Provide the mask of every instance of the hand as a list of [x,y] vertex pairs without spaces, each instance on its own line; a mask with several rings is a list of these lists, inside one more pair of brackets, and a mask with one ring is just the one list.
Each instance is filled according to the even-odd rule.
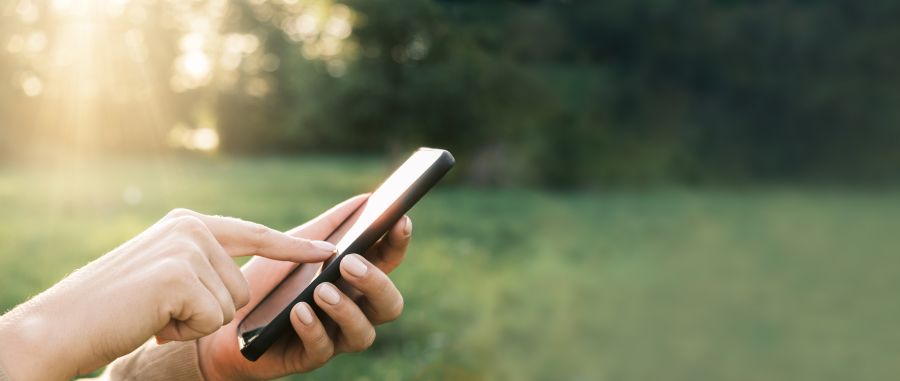
[[130,352],[155,334],[158,341],[175,340],[192,340],[214,332],[234,318],[236,310],[250,301],[250,292],[247,282],[231,257],[257,255],[275,259],[302,262],[317,262],[328,258],[335,250],[333,245],[290,236],[258,224],[228,217],[208,216],[182,209],[172,212],[141,234],[69,276],[48,290],[0,318],[0,360],[11,377],[16,380],[62,380],[92,370]]
[[[327,283],[320,285],[315,292],[315,301],[329,317],[324,321],[319,320],[306,303],[296,305],[291,316],[291,322],[296,334],[279,340],[256,362],[247,361],[239,352],[237,337],[237,325],[277,284],[292,266],[285,263],[262,258],[254,258],[241,269],[250,285],[251,298],[248,305],[238,311],[234,321],[213,334],[198,340],[198,351],[201,369],[207,381],[228,380],[261,380],[275,378],[294,373],[307,372],[322,366],[335,355],[344,352],[357,352],[368,348],[375,338],[374,326],[397,318],[403,309],[403,297],[386,274],[398,266],[404,257],[409,240],[412,226],[408,217],[404,216],[387,234],[365,254],[372,262],[358,255],[349,255],[341,262],[341,275],[343,279],[337,286]],[[342,203],[307,223],[287,233],[291,235],[308,239],[323,239],[360,206],[367,196],[357,196]]]

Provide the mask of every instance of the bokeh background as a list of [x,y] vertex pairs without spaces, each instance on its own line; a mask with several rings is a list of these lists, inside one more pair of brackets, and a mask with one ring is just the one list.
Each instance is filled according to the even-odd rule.
[[406,263],[392,276],[407,297],[404,317],[380,329],[377,343],[366,353],[340,356],[321,370],[287,379],[414,380],[703,380],[892,380],[900,371],[900,328],[896,325],[900,234],[900,4],[894,1],[582,0],[481,1],[443,0],[3,0],[0,7],[0,307],[5,311],[140,232],[175,206],[240,217],[287,230],[351,195],[372,189],[407,153],[422,145],[451,149],[459,163],[453,174],[412,211],[416,236]]

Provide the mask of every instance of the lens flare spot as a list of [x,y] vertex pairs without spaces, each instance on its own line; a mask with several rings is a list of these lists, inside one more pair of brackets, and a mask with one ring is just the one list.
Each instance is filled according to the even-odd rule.
[[47,45],[48,41],[46,34],[42,32],[36,32],[29,35],[27,40],[25,44],[27,50],[31,53],[39,53],[43,51]]
[[29,97],[35,97],[40,95],[43,91],[43,83],[40,78],[33,75],[28,75],[22,82],[22,89],[25,95]]
[[192,51],[183,55],[181,62],[184,73],[194,79],[200,79],[204,78],[209,74],[211,66],[209,59],[203,52],[197,51]]
[[16,7],[16,12],[23,23],[28,24],[32,24],[36,22],[40,16],[40,11],[37,5],[35,5],[32,1],[26,0],[22,0]]
[[347,19],[343,18],[339,18],[335,17],[328,22],[325,27],[325,32],[330,35],[336,38],[340,39],[344,39],[350,36],[352,32],[352,27],[350,23]]
[[53,9],[58,12],[65,11],[69,9],[71,5],[71,0],[53,0],[51,4]]
[[122,197],[124,202],[129,205],[137,205],[141,203],[143,199],[143,193],[140,187],[132,184],[125,187],[123,191]]
[[203,49],[205,44],[205,40],[204,36],[200,33],[195,32],[186,34],[181,38],[179,42],[180,48],[184,51],[199,51]]
[[209,128],[199,128],[192,132],[191,138],[193,147],[198,150],[203,151],[212,151],[219,147],[219,136],[215,129]]

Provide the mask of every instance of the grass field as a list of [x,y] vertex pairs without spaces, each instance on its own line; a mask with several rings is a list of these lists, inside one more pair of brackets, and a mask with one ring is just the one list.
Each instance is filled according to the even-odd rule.
[[[323,369],[290,379],[340,380],[893,380],[900,371],[900,302],[900,191],[834,191],[770,188],[731,190],[666,190],[591,194],[554,194],[528,190],[482,190],[442,186],[414,209],[414,241],[408,259],[393,276],[406,297],[407,308],[400,320],[380,328],[376,345],[366,353],[340,356]],[[348,196],[371,189],[390,168],[390,163],[368,159],[172,159],[148,162],[125,161],[37,168],[0,166],[0,308],[10,308],[142,230],[173,207],[186,207],[209,213],[233,215],[287,230]]]

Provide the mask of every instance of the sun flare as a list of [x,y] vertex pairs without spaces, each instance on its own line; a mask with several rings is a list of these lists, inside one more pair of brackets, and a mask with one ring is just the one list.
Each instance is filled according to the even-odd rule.
[[47,144],[81,151],[112,147],[129,140],[164,141],[167,135],[191,136],[177,139],[182,149],[215,152],[220,143],[213,108],[221,91],[237,91],[249,97],[265,97],[274,90],[271,74],[280,68],[281,58],[266,51],[265,47],[272,31],[259,30],[243,31],[226,26],[226,19],[238,17],[253,17],[272,26],[288,40],[296,43],[306,59],[321,61],[326,72],[334,76],[344,75],[346,61],[354,51],[347,45],[353,29],[354,13],[346,6],[326,1],[255,1],[248,3],[249,9],[225,0],[186,2],[171,0],[19,0],[11,7],[14,22],[0,28],[0,49],[5,48],[17,68],[11,83],[37,113],[33,133]]

